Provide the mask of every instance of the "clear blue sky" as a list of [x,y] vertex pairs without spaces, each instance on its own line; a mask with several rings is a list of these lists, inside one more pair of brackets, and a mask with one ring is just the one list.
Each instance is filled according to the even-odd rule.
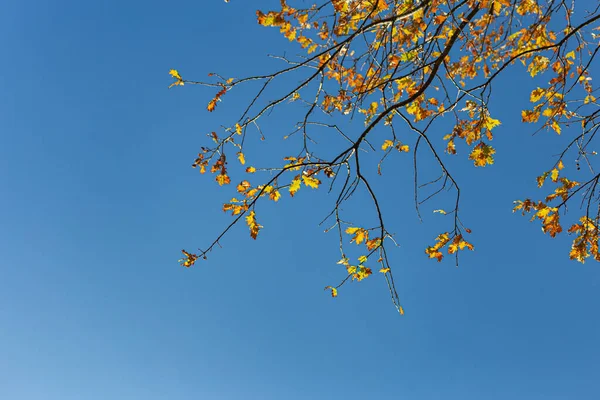
[[319,194],[304,193],[261,211],[264,228],[258,241],[251,241],[245,228],[235,229],[208,261],[189,271],[177,265],[180,249],[205,245],[230,218],[217,210],[227,195],[190,166],[206,133],[232,121],[225,102],[211,115],[204,109],[213,92],[194,87],[169,89],[168,69],[177,68],[187,77],[200,79],[213,71],[236,77],[273,67],[264,54],[281,52],[283,42],[276,31],[256,26],[254,12],[261,1],[138,1],[5,1],[0,18],[0,39],[4,62],[0,63],[0,288],[0,398],[24,400],[165,399],[490,399],[600,399],[600,267],[592,261],[583,265],[568,260],[569,237],[552,240],[541,233],[539,225],[511,213],[512,200],[536,193],[533,182],[542,159],[547,167],[558,149],[552,134],[534,136],[518,122],[518,107],[526,102],[509,97],[517,81],[505,80],[493,109],[504,124],[496,130],[496,165],[477,171],[466,162],[455,164],[464,185],[464,220],[472,230],[476,252],[464,255],[460,268],[426,259],[423,249],[441,229],[440,216],[426,213],[426,224],[418,224],[413,211],[410,187],[376,183],[401,246],[391,253],[406,316],[395,313],[380,275],[344,288],[334,300],[321,289],[341,276],[334,238],[315,226],[324,213]]

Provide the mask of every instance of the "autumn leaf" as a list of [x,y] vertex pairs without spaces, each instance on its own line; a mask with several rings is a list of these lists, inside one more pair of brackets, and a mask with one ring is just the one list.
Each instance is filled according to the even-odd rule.
[[337,297],[338,293],[338,290],[334,287],[330,286],[326,286],[324,290],[331,290],[331,295],[333,298]]
[[185,258],[179,260],[180,264],[183,266],[188,268],[194,265],[195,262],[197,261],[198,257],[196,254],[189,253],[184,250],[181,250],[185,257]]
[[389,266],[388,268],[382,268],[378,271],[381,273],[385,273],[384,274],[389,272],[390,270]]
[[314,189],[317,189],[321,183],[322,182],[318,179],[311,176],[309,176],[303,175],[302,177],[305,185]]
[[468,242],[463,239],[462,235],[458,234],[460,235],[455,236],[451,243],[448,246],[448,252],[449,254],[453,254],[457,252],[458,250],[462,250],[466,248],[470,250],[473,250],[474,248],[472,244]]
[[247,174],[248,173],[254,173],[256,172],[256,168],[252,166],[248,167],[246,169]]
[[291,196],[293,197],[300,188],[301,185],[300,176],[296,176],[292,181],[289,187],[289,191]]
[[243,193],[247,191],[251,186],[251,184],[246,180],[245,180],[238,184],[236,188],[239,193]]
[[539,101],[543,96],[546,92],[546,90],[538,87],[538,88],[532,91],[530,97],[530,102],[535,103]]
[[362,266],[359,266],[352,278],[358,280],[356,281],[361,281],[366,278],[370,276],[372,274],[372,270],[370,268]]
[[245,157],[243,153],[242,152],[238,152],[237,155],[239,161],[243,166],[245,163]]
[[381,149],[385,151],[386,150],[391,147],[394,146],[394,142],[391,140],[385,140],[381,148]]
[[184,86],[184,82],[180,75],[178,71],[174,69],[169,70],[169,74],[176,80],[168,87],[170,88],[174,86]]
[[269,193],[269,199],[274,201],[277,202],[280,198],[281,196],[279,191],[275,190],[274,190]]
[[395,147],[400,152],[409,152],[409,150],[410,150],[408,145],[402,145],[401,143],[397,143]]
[[376,248],[381,245],[381,239],[379,238],[373,238],[375,239],[367,240],[366,242],[366,246],[368,250],[372,250]]
[[226,174],[220,174],[216,176],[216,180],[220,186],[228,184],[231,182],[229,176]]
[[490,165],[494,163],[493,155],[495,154],[495,149],[481,141],[472,151],[470,155],[469,154],[469,159],[473,160],[475,166],[484,167],[487,165]]
[[345,232],[350,235],[354,235],[352,239],[351,238],[351,242],[355,242],[356,244],[360,244],[364,241],[368,241],[369,237],[368,236],[368,231],[362,228],[354,227],[348,227]]
[[246,221],[247,224],[250,229],[250,234],[252,238],[256,240],[259,231],[262,227],[256,220],[255,213],[254,211],[250,211],[250,213],[245,217]]
[[429,258],[436,258],[439,262],[443,259],[443,255],[440,250],[440,249],[444,247],[450,240],[449,234],[447,232],[441,234],[436,237],[436,243],[432,246],[427,247],[425,251]]

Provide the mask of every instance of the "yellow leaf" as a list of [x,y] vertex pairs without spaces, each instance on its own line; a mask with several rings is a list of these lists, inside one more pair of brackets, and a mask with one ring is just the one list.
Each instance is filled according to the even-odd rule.
[[397,144],[396,147],[397,150],[401,152],[409,152],[409,147],[410,146],[406,145]]
[[220,186],[231,183],[230,182],[230,178],[225,174],[220,174],[216,176],[216,181],[218,182]]
[[390,270],[390,268],[381,268],[379,271],[379,272],[384,273],[384,274],[389,272]]
[[350,227],[346,229],[346,233],[354,236],[351,240],[351,242],[355,242],[356,244],[360,244],[364,241],[368,240],[368,231],[362,228],[352,227]]
[[561,128],[559,124],[555,121],[553,121],[551,125],[552,129],[558,134],[562,133],[561,132]]
[[363,255],[358,258],[359,263],[363,264],[363,263],[367,261],[367,256]]
[[375,239],[367,240],[366,242],[366,246],[368,250],[372,250],[379,246],[381,243],[381,242],[380,238],[373,238]]
[[531,92],[530,98],[530,102],[534,103],[539,101],[543,96],[545,94],[546,90],[541,88],[537,88]]
[[274,201],[277,202],[279,200],[281,196],[279,191],[275,190],[274,190],[269,194],[269,198]]
[[298,190],[299,190],[301,186],[301,182],[299,176],[296,176],[292,181],[289,187],[289,191],[291,196],[293,197]]
[[174,69],[171,69],[169,72],[170,75],[174,78],[178,80],[182,80],[182,79],[178,71]]
[[489,164],[490,165],[494,163],[493,155],[496,153],[494,148],[482,142],[480,142],[472,151],[469,156],[469,159],[473,160],[475,166],[484,167]]
[[317,189],[321,183],[322,182],[318,179],[311,176],[309,176],[303,175],[302,177],[305,185],[315,189]]
[[194,265],[194,264],[198,258],[197,254],[192,254],[187,252],[184,250],[182,250],[183,255],[184,254],[186,258],[182,259],[179,260],[179,263],[183,266],[188,268]]
[[333,298],[337,297],[338,293],[337,289],[331,286],[326,286],[324,290],[331,290],[331,295]]
[[238,123],[237,122],[235,127],[236,129],[236,133],[239,135],[243,134],[242,133],[242,128],[240,124]]
[[243,193],[247,191],[251,186],[251,184],[247,181],[245,180],[238,184],[237,188],[236,188],[239,193]]
[[441,209],[436,210],[432,211],[435,213],[439,213],[443,215],[446,215],[447,213],[447,212]]
[[576,58],[575,53],[575,51],[572,51],[568,53],[565,56],[565,58],[570,58],[574,59]]
[[361,230],[357,232],[352,240],[356,242],[356,244],[360,244],[361,243],[366,239],[368,239],[368,232],[365,230]]
[[385,140],[381,148],[381,149],[385,151],[386,150],[394,145],[394,142],[390,140]]
[[484,118],[484,125],[486,129],[491,130],[497,126],[501,124],[501,122],[497,119],[492,118],[488,116]]
[[184,83],[178,71],[174,69],[170,69],[169,73],[176,81],[172,83],[169,87],[170,88],[174,86],[182,86],[185,84]]
[[559,170],[556,168],[554,168],[551,172],[551,178],[553,182],[557,182],[559,174]]
[[564,168],[564,164],[563,164],[562,160],[559,160],[557,167],[560,171],[561,170]]
[[248,226],[249,226],[250,230],[250,234],[253,239],[256,239],[260,228],[262,228],[262,226],[258,224],[255,217],[255,213],[256,212],[252,211],[245,217]]
[[243,165],[245,164],[245,157],[243,153],[242,152],[238,152],[237,154],[239,162]]
[[246,169],[247,174],[248,173],[254,173],[256,172],[256,168],[252,166],[248,167]]

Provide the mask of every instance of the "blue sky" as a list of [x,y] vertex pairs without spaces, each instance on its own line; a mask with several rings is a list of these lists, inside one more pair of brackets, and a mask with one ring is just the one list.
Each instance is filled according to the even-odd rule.
[[[391,304],[381,276],[345,287],[334,300],[321,290],[341,277],[335,238],[316,226],[326,211],[324,194],[306,192],[260,211],[264,229],[255,243],[244,228],[234,230],[206,262],[189,271],[178,266],[179,249],[205,245],[230,219],[217,210],[228,195],[190,166],[207,133],[230,121],[236,100],[226,99],[212,115],[204,109],[213,93],[194,86],[167,90],[169,69],[176,68],[186,77],[201,79],[214,70],[230,77],[255,73],[274,66],[264,55],[281,51],[284,42],[275,31],[256,26],[254,12],[259,3],[239,1],[122,2],[38,1],[7,2],[0,17],[0,39],[5,55],[0,83],[0,224],[0,398],[25,400],[108,399],[419,399],[596,399],[600,397],[600,319],[600,269],[593,261],[582,265],[568,260],[569,237],[551,239],[541,234],[540,226],[511,213],[512,200],[535,195],[534,178],[558,151],[559,141],[551,134],[530,135],[531,128],[519,124],[519,108],[527,103],[511,96],[520,79],[512,76],[496,89],[495,116],[503,121],[494,141],[498,152],[495,166],[477,171],[466,162],[456,162],[456,173],[464,182],[463,220],[472,230],[476,252],[464,256],[459,269],[450,261],[439,263],[426,259],[423,250],[443,226],[439,215],[425,214],[425,224],[418,224],[411,201],[410,176],[385,176],[375,183],[400,246],[392,252],[396,279],[406,315],[399,317]],[[390,171],[408,164],[400,159],[386,166]],[[278,146],[277,131],[272,133],[270,146]],[[271,128],[290,121],[273,118]]]

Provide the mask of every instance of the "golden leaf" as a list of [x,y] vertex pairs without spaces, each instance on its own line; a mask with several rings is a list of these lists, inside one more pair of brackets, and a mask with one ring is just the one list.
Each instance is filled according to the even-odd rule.
[[409,150],[410,150],[408,145],[401,145],[399,142],[396,146],[396,149],[400,152],[409,152]]
[[243,166],[245,163],[245,157],[243,153],[242,152],[238,152],[237,155],[239,161]]
[[258,224],[256,220],[255,213],[256,212],[252,211],[245,217],[246,221],[246,222],[250,229],[250,234],[253,239],[256,239],[260,228],[262,228],[262,226]]
[[302,177],[305,185],[312,188],[317,189],[321,183],[322,182],[318,179],[311,176],[309,176],[303,175]]
[[368,250],[372,250],[376,248],[381,245],[381,239],[379,238],[373,238],[375,239],[367,240],[366,243],[365,243]]
[[352,235],[354,235],[352,239],[351,238],[351,242],[355,242],[356,244],[360,244],[364,241],[368,241],[368,231],[362,228],[352,227],[350,227],[346,229],[346,233]]
[[293,197],[300,188],[301,186],[300,176],[296,176],[292,181],[289,187],[289,191],[291,196]]
[[381,149],[385,151],[386,150],[394,145],[394,142],[391,140],[385,140],[381,148]]
[[178,71],[174,69],[171,69],[169,72],[170,75],[174,78],[178,80],[182,80],[182,79]]
[[279,191],[275,190],[274,190],[269,193],[269,199],[270,199],[276,202],[280,199],[281,196]]
[[182,252],[185,256],[185,258],[179,260],[180,264],[183,266],[188,268],[194,265],[194,264],[198,258],[199,257],[195,254],[189,253],[184,250],[182,250]]
[[334,287],[330,286],[326,286],[324,290],[331,290],[331,295],[333,298],[337,297],[338,293],[338,290]]
[[230,179],[228,175],[226,174],[220,174],[216,176],[216,181],[218,182],[220,186],[231,183],[230,182]]

